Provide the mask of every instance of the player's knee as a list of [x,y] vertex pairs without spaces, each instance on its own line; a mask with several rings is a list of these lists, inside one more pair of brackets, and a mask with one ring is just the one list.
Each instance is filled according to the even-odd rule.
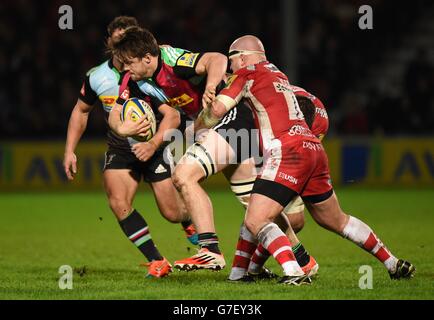
[[264,224],[260,221],[259,221],[253,217],[248,217],[246,216],[244,223],[247,229],[252,235],[256,237],[263,225]]
[[160,211],[163,217],[168,221],[172,223],[178,223],[184,220],[183,217],[182,213],[177,206],[170,205],[166,207],[160,209]]
[[110,208],[119,220],[122,220],[127,217],[130,213],[132,208],[131,209],[131,204],[127,201],[126,200],[113,197],[109,198],[109,204]]
[[191,164],[184,164],[176,167],[172,176],[172,179],[174,184],[178,191],[182,191],[183,188],[187,187],[191,184],[196,183],[198,183],[201,178],[200,171],[200,167],[198,171],[195,166]]
[[304,216],[303,212],[298,213],[289,215],[288,214],[288,219],[294,232],[296,233],[300,232],[303,228],[305,223]]

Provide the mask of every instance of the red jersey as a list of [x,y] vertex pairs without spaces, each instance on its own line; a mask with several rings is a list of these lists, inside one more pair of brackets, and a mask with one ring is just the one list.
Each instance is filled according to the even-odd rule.
[[297,100],[292,90],[286,75],[282,73],[279,69],[268,61],[263,62],[240,69],[231,76],[226,86],[219,94],[219,100],[223,102],[227,107],[233,107],[243,98],[248,102],[254,114],[256,125],[260,132],[260,137],[261,143],[264,149],[269,149],[273,140],[278,139],[280,140],[286,137],[293,137],[293,140],[303,140],[318,143],[320,142],[312,133],[304,120],[304,116],[298,105]]
[[296,96],[301,96],[306,97],[312,102],[315,107],[315,114],[311,130],[313,134],[322,140],[322,139],[327,133],[329,125],[329,121],[327,113],[325,107],[320,99],[315,96],[307,91],[303,88],[297,86],[291,85],[291,88],[295,95]]

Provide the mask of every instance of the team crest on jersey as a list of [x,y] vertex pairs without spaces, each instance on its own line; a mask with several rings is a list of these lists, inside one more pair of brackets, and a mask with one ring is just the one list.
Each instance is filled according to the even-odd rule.
[[229,88],[233,82],[234,82],[238,75],[234,75],[236,74],[229,76],[227,80],[225,88]]
[[199,53],[187,53],[183,55],[178,59],[176,64],[179,66],[189,67],[193,67],[197,58],[199,55]]

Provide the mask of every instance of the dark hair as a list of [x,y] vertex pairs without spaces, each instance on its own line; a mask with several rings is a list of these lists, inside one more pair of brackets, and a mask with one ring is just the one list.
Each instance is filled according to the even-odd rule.
[[107,27],[107,31],[109,36],[112,36],[113,32],[117,29],[125,29],[129,27],[135,26],[139,26],[138,22],[135,17],[127,16],[118,16],[112,20]]
[[151,32],[146,29],[138,27],[133,26],[126,29],[119,41],[113,44],[113,55],[117,57],[120,61],[125,62],[132,58],[143,58],[148,53],[154,57],[159,55],[160,50],[157,42],[155,38]]
[[300,108],[303,113],[306,122],[309,128],[312,129],[313,122],[315,116],[316,108],[312,101],[308,98],[304,96],[296,96],[296,98],[298,102]]

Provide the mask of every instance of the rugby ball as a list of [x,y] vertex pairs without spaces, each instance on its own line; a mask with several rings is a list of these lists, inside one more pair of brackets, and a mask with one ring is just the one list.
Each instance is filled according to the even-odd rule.
[[123,106],[121,114],[121,120],[123,123],[132,108],[132,112],[130,116],[133,121],[136,121],[142,117],[146,117],[151,124],[150,133],[147,135],[140,135],[132,136],[133,139],[142,142],[148,141],[152,138],[156,131],[156,120],[155,115],[151,107],[148,103],[141,99],[137,98],[131,98],[126,100]]

